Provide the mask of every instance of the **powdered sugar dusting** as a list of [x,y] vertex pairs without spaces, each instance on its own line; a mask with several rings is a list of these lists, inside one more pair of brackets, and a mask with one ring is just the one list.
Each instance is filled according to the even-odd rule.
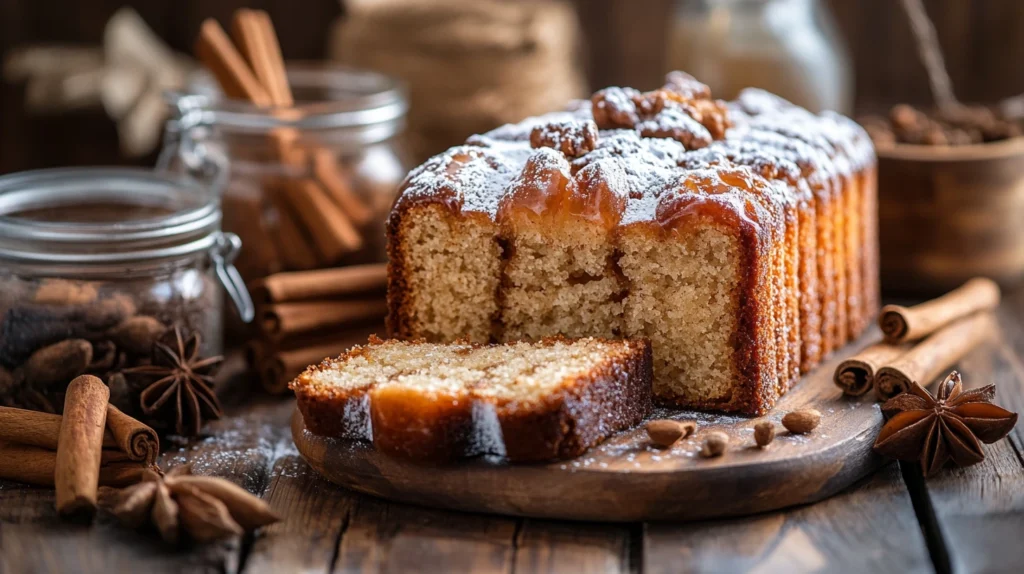
[[[595,94],[596,104],[580,101],[571,110],[534,117],[472,137],[464,144],[432,158],[406,179],[398,205],[413,202],[442,203],[463,212],[480,212],[496,220],[502,199],[525,186],[550,184],[540,179],[524,181],[521,175],[528,162],[561,169],[567,159],[578,184],[580,170],[601,161],[616,166],[606,171],[614,176],[601,179],[615,194],[629,198],[623,203],[619,225],[656,221],[658,200],[672,182],[682,181],[685,172],[696,169],[729,171],[745,165],[753,170],[755,179],[787,181],[782,200],[788,202],[801,200],[807,189],[830,190],[838,179],[874,163],[874,150],[865,132],[850,119],[830,112],[815,115],[763,90],[745,89],[735,101],[727,104],[730,127],[721,140],[713,141],[708,129],[665,92],[642,93],[626,88],[610,88]],[[553,135],[543,148],[562,157],[538,156],[530,145],[530,133],[537,129]],[[610,129],[599,130],[596,145],[580,140],[581,127],[591,121]],[[683,97],[709,97],[702,91],[689,90]],[[690,77],[685,85],[701,86]],[[671,75],[667,90],[675,89]],[[555,149],[573,151],[568,156]]]

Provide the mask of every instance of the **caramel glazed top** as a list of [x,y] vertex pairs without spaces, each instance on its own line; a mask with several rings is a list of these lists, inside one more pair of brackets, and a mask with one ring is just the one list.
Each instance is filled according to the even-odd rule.
[[700,212],[727,218],[764,234],[775,234],[787,205],[801,204],[817,195],[839,193],[843,181],[876,161],[868,134],[852,120],[831,111],[816,115],[764,90],[747,89],[733,102],[712,99],[709,88],[686,73],[671,72],[662,88],[645,93],[629,88],[610,87],[594,93],[590,100],[573,102],[569,110],[531,118],[471,137],[463,144],[431,158],[408,175],[392,212],[393,219],[414,204],[440,204],[463,215],[482,214],[500,223],[562,215],[578,216],[611,229],[636,223],[655,224],[668,230],[687,213]]

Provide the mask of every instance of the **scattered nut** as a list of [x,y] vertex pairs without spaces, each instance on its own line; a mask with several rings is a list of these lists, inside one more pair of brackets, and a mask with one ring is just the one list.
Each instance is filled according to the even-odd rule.
[[659,447],[664,448],[670,447],[680,439],[690,436],[696,429],[696,424],[691,421],[678,421],[666,419],[652,420],[646,426],[646,430],[650,438],[652,443]]
[[772,442],[775,436],[775,426],[773,422],[768,420],[762,420],[755,424],[754,429],[754,436],[756,444],[760,447],[763,448]]
[[812,409],[803,409],[805,410],[793,411],[786,414],[782,419],[782,425],[793,434],[802,434],[810,432],[817,427],[820,421],[821,414],[818,410]]
[[708,458],[720,456],[724,453],[729,441],[729,437],[725,433],[714,431],[707,434],[704,440],[700,453],[701,457]]

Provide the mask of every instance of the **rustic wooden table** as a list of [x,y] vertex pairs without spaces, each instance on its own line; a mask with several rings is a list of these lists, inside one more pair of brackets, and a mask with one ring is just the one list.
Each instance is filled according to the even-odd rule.
[[[61,523],[55,516],[52,490],[0,482],[0,573],[43,572],[389,572],[749,572],[1021,572],[1024,563],[1024,425],[1018,425],[1008,439],[986,447],[987,459],[974,467],[946,472],[924,481],[915,465],[891,464],[839,494],[818,504],[742,518],[694,523],[605,524],[559,522],[445,512],[387,502],[340,489],[322,479],[297,454],[288,429],[294,400],[238,396],[227,418],[207,425],[208,436],[187,444],[172,445],[160,463],[165,466],[191,461],[197,473],[225,476],[265,498],[285,519],[257,534],[212,545],[175,550],[162,545],[155,537],[123,529],[105,514],[91,527]],[[972,352],[959,365],[968,387],[993,382],[998,386],[997,402],[1014,411],[1024,412],[1024,290],[1008,295],[998,312],[999,328],[989,344]]]

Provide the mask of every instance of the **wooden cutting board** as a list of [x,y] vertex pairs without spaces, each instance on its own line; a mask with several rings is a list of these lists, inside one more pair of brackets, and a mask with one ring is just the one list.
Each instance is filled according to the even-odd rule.
[[[683,520],[751,514],[816,501],[836,493],[877,468],[884,461],[872,452],[872,444],[884,420],[872,394],[855,400],[844,396],[831,380],[836,363],[867,345],[866,339],[879,336],[873,333],[849,346],[801,380],[766,418],[778,422],[787,411],[813,407],[823,414],[820,426],[809,435],[791,435],[779,425],[775,441],[764,451],[754,445],[753,426],[759,419],[657,408],[653,418],[671,417],[698,421],[699,428],[695,435],[667,450],[652,448],[642,427],[619,434],[575,460],[544,464],[510,465],[496,458],[480,457],[445,466],[420,465],[378,453],[368,443],[319,437],[307,431],[297,409],[291,422],[294,442],[309,464],[329,480],[347,488],[390,500],[441,508],[542,518],[599,521]],[[703,435],[715,429],[731,436],[730,448],[722,458],[704,459],[697,455]]]

